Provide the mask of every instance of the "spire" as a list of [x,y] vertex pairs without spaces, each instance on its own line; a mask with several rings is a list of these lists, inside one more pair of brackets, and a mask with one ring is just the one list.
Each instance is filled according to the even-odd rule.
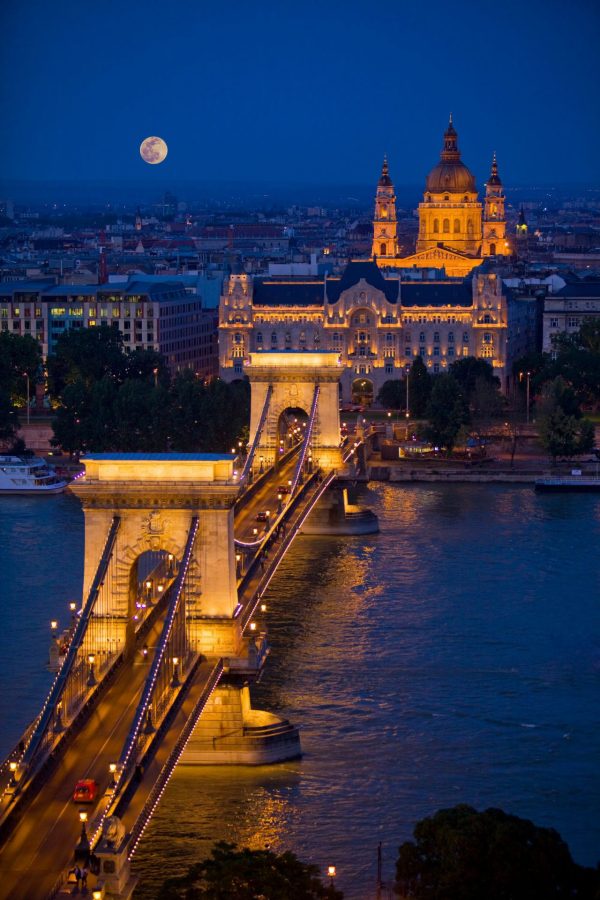
[[387,154],[384,154],[381,175],[378,184],[380,186],[391,186],[392,184],[391,179],[389,175],[389,171],[387,158]]
[[501,186],[502,183],[498,173],[498,169],[496,153],[494,150],[491,168],[491,174],[487,184]]
[[457,133],[453,124],[452,114],[450,112],[449,123],[444,135],[444,143],[441,155],[442,162],[451,160],[455,161],[460,160],[460,154],[457,143]]

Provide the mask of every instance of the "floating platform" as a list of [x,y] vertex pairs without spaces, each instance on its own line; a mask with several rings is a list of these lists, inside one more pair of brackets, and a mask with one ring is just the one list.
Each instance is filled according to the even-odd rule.
[[568,476],[548,476],[536,479],[534,485],[536,492],[600,492],[600,477],[573,475]]

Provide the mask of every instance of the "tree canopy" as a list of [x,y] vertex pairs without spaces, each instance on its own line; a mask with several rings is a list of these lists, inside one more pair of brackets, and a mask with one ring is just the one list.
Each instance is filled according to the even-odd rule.
[[479,813],[468,805],[459,805],[453,808],[441,810],[434,815],[418,822],[414,829],[414,840],[403,843],[400,848],[396,866],[396,890],[401,898],[416,900],[529,900],[533,898],[552,898],[559,900],[592,900],[600,888],[600,878],[597,871],[579,866],[573,862],[567,845],[555,830],[536,826],[531,821],[491,808]]
[[435,378],[429,401],[425,413],[428,423],[423,432],[426,439],[434,445],[446,448],[450,453],[455,443],[457,436],[462,426],[467,423],[469,417],[465,399],[460,387],[454,377],[448,373]]
[[331,884],[324,886],[320,878],[318,866],[303,863],[291,852],[277,854],[268,849],[260,850],[240,849],[234,844],[219,842],[213,847],[210,857],[190,867],[185,875],[166,880],[158,895],[158,900],[268,900],[317,900],[322,897],[331,900],[343,900],[343,894]]

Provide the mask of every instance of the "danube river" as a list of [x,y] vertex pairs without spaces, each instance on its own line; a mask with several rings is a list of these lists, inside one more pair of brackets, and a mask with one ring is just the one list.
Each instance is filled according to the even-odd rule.
[[[292,849],[305,861],[337,866],[337,882],[349,900],[366,900],[374,895],[377,844],[382,841],[384,873],[390,879],[399,843],[410,837],[415,821],[439,808],[465,802],[482,809],[492,805],[560,831],[576,861],[593,866],[600,855],[600,688],[600,495],[537,496],[529,487],[448,485],[374,486],[363,498],[380,516],[381,534],[365,538],[301,538],[271,584],[266,615],[273,648],[262,683],[254,691],[254,705],[280,713],[301,726],[304,757],[298,762],[263,768],[185,768],[177,770],[135,856],[140,898],[154,898],[158,882],[206,855],[214,840],[227,839],[256,848]],[[68,620],[67,601],[79,596],[82,571],[83,519],[76,499],[66,496],[54,498],[0,498],[0,559],[2,566],[2,628],[0,632],[0,713],[4,752],[41,705],[50,677],[44,669],[51,617]]]

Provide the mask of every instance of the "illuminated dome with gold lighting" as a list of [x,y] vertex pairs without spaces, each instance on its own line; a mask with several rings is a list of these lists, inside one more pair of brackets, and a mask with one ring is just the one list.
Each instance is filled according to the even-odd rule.
[[457,133],[450,117],[449,125],[444,135],[444,143],[439,163],[431,170],[426,180],[426,192],[435,193],[476,193],[476,186],[474,177],[466,165],[462,162],[457,142]]

